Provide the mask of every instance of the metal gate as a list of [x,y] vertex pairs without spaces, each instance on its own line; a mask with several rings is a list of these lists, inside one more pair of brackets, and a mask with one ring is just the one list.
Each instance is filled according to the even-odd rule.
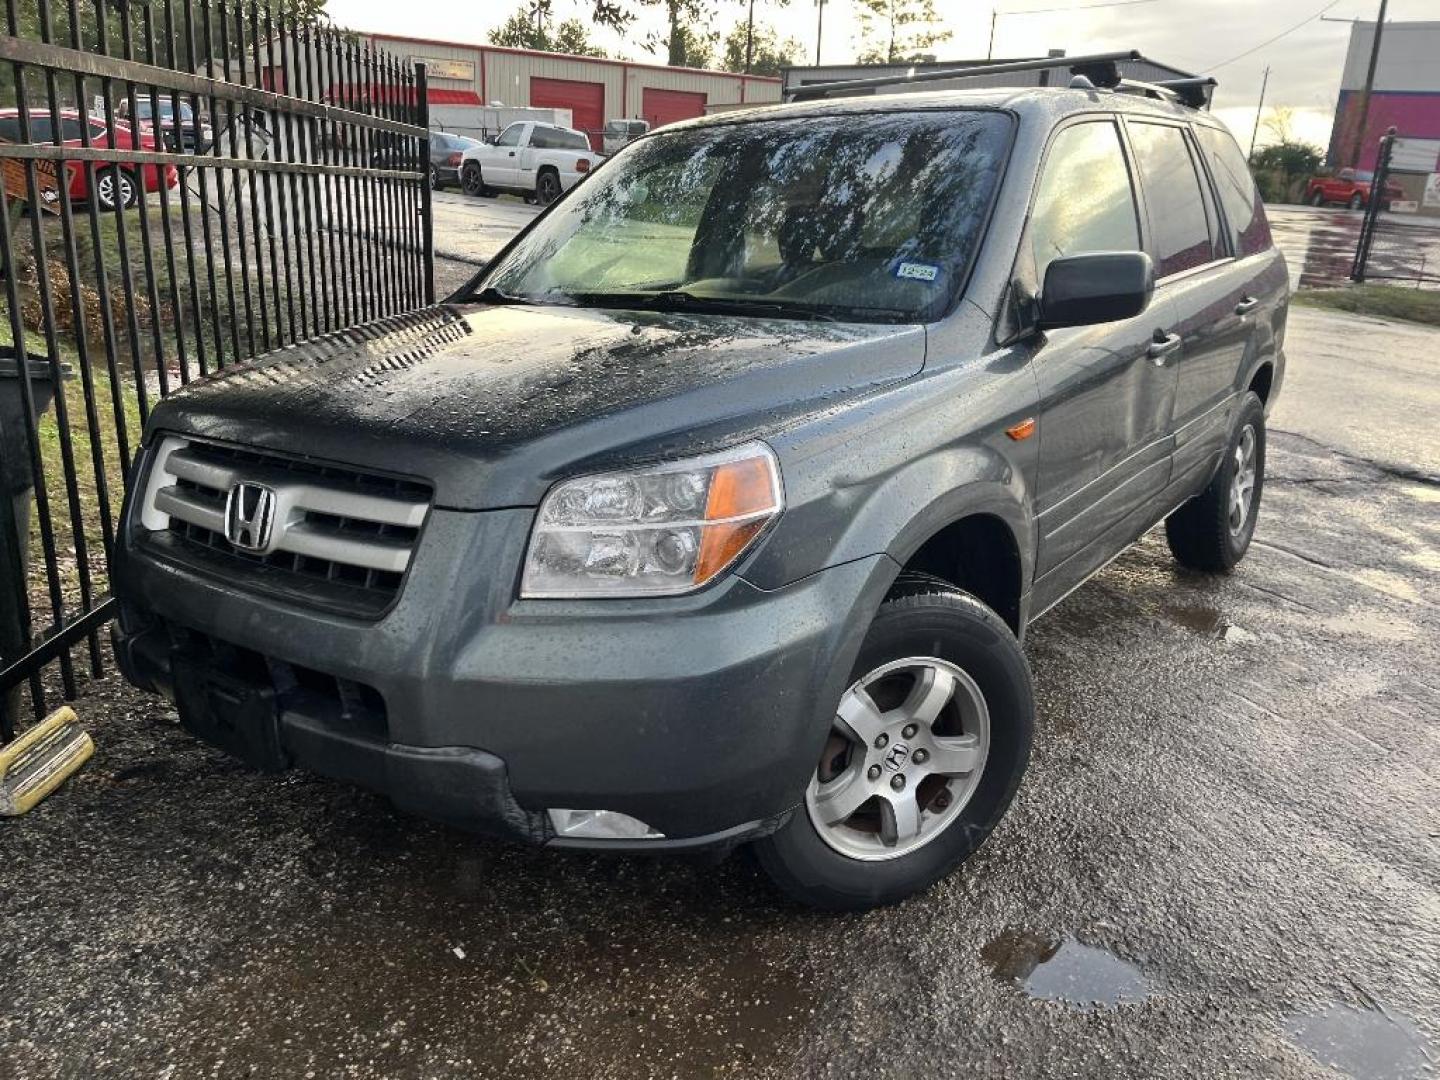
[[125,485],[152,401],[199,377],[274,349],[433,303],[426,72],[269,0],[5,0],[5,31],[0,41],[0,414],[0,743],[12,737],[26,712],[41,716],[57,698],[75,699],[85,674],[100,675],[109,659],[100,634],[114,613],[106,577]]
[[[1392,167],[1396,144],[1402,139],[1393,127],[1381,140],[1373,179],[1350,276],[1357,284],[1370,281],[1440,289],[1440,228],[1434,221],[1411,213],[1400,213],[1393,209]],[[1418,209],[1412,201],[1409,210]]]

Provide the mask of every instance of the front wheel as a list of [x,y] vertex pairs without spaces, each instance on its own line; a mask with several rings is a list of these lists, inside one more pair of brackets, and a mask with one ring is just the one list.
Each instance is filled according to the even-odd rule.
[[477,161],[467,161],[463,166],[461,172],[461,184],[463,192],[470,196],[482,196],[488,194],[488,189],[484,182],[481,167]]
[[1349,200],[1347,205],[1350,209],[1355,210],[1363,209],[1365,205],[1365,198],[1360,194],[1355,192]]
[[1252,538],[1258,516],[1264,480],[1266,437],[1264,407],[1255,392],[1246,392],[1224,459],[1207,488],[1175,511],[1165,522],[1167,541],[1174,556],[1184,566],[1206,572],[1229,573],[1243,557]]
[[982,844],[1008,808],[1028,762],[1035,719],[1029,667],[1016,639],[999,616],[974,597],[925,578],[902,585],[882,606],[867,634],[806,793],[803,805],[778,832],[755,843],[759,863],[785,893],[805,904],[826,910],[862,910],[899,901],[924,889],[953,870]]

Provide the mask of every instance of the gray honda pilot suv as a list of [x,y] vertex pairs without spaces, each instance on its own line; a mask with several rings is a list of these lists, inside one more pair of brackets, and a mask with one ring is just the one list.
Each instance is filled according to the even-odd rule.
[[116,564],[117,650],[130,680],[173,697],[188,729],[265,770],[301,766],[381,791],[403,808],[463,827],[546,846],[665,851],[727,848],[747,841],[784,892],[819,907],[860,908],[896,901],[938,880],[979,847],[1007,809],[1031,754],[1035,700],[1021,643],[1026,627],[1158,522],[1184,566],[1225,573],[1244,555],[1255,526],[1264,476],[1266,411],[1281,387],[1288,278],[1240,150],[1218,121],[1163,94],[1094,88],[1081,79],[1071,88],[912,93],[799,103],[670,126],[632,143],[520,233],[466,289],[439,306],[285,349],[195,383],[155,406]]

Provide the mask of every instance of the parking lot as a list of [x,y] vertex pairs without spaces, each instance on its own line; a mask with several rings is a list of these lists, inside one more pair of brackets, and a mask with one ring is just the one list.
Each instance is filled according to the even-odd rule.
[[[720,864],[515,850],[398,815],[382,799],[307,775],[256,776],[179,730],[169,706],[107,679],[78,705],[99,746],[91,765],[30,816],[0,824],[0,894],[7,898],[1,943],[0,1078],[91,1075],[806,1076],[1430,1076],[1440,1053],[1440,575],[1440,332],[1296,308],[1288,345],[1290,373],[1272,424],[1267,485],[1255,545],[1235,576],[1216,580],[1179,571],[1155,532],[1034,626],[1027,641],[1040,705],[1034,761],[1014,807],[981,855],[925,896],[866,916],[820,917],[782,903],[743,853]],[[435,221],[441,286],[463,280],[532,211],[518,202],[441,194]]]

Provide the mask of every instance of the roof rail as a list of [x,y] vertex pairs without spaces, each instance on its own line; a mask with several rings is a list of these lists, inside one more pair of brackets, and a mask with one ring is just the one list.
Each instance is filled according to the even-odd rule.
[[1157,81],[1154,85],[1173,92],[1181,103],[1195,109],[1209,109],[1211,100],[1211,91],[1219,84],[1215,78],[1208,76],[1196,76],[1196,77],[1162,80]]
[[1068,57],[1049,57],[1041,59],[1005,62],[918,72],[913,68],[904,74],[804,85],[789,92],[790,101],[804,101],[824,98],[834,94],[962,78],[1045,70],[1068,67],[1073,74],[1084,74],[1098,86],[1116,87],[1120,81],[1116,64],[1121,61],[1140,61],[1145,58],[1137,49]]

